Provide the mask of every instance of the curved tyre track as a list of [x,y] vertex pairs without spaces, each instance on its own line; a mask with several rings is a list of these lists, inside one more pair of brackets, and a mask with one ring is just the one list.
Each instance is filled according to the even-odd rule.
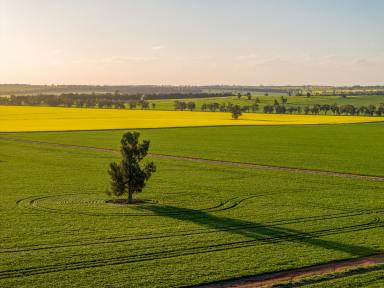
[[[0,254],[5,253],[13,253],[33,251],[44,250],[58,249],[72,247],[112,244],[153,239],[160,239],[176,237],[180,237],[201,235],[224,232],[234,232],[246,229],[256,229],[263,225],[267,225],[272,228],[284,225],[330,220],[357,217],[363,215],[369,215],[383,213],[384,209],[378,209],[374,210],[364,210],[362,211],[337,213],[324,216],[314,216],[283,220],[271,221],[260,224],[254,223],[252,224],[232,225],[207,229],[205,228],[180,231],[176,233],[159,233],[139,234],[132,237],[126,237],[122,236],[118,237],[111,237],[100,239],[84,239],[83,242],[71,242],[49,245],[44,244],[20,247],[16,248],[8,248],[0,249]],[[376,215],[372,223],[377,223],[382,220]],[[185,218],[201,218],[201,216],[196,216],[192,215],[186,215]],[[365,229],[366,224],[362,225]],[[354,227],[360,227],[355,225],[354,225]]]
[[[243,168],[258,169],[279,171],[310,174],[337,177],[376,181],[384,181],[384,176],[374,176],[341,172],[337,172],[321,170],[301,168],[297,168],[282,166],[266,165],[232,161],[220,160],[216,160],[186,156],[180,156],[155,153],[149,153],[149,156],[156,158],[172,160],[178,160],[209,164]],[[41,141],[4,137],[0,137],[0,140],[18,142],[30,144],[41,145],[71,149],[78,149],[105,152],[112,152],[116,153],[120,150],[109,148],[100,148],[96,147],[56,143]]]
[[380,221],[380,218],[377,218],[372,221],[362,224],[341,227],[329,229],[325,229],[304,233],[284,233],[274,236],[256,236],[252,239],[211,245],[205,245],[178,249],[170,250],[165,249],[169,246],[160,246],[160,252],[141,253],[109,258],[102,258],[73,262],[63,263],[7,270],[0,271],[0,279],[4,279],[20,277],[57,272],[83,269],[106,266],[118,265],[139,262],[155,260],[191,255],[221,251],[225,250],[234,249],[278,243],[286,241],[299,241],[307,239],[322,237],[336,234],[367,230],[383,227],[384,223]]
[[[109,216],[128,217],[136,216],[143,217],[156,217],[161,216],[156,214],[134,213],[127,213],[126,211],[118,213],[108,213],[92,212],[69,210],[65,210],[57,208],[47,207],[41,207],[38,205],[39,201],[50,198],[54,198],[60,196],[65,196],[80,195],[78,194],[65,194],[61,195],[39,196],[32,196],[16,201],[16,205],[22,208],[40,211],[50,213],[68,214],[73,215],[73,214],[91,216],[111,217]],[[258,195],[256,196],[251,196],[243,198],[239,197],[235,197],[225,201],[222,201],[216,205],[211,207],[208,207],[192,211],[185,216],[189,214],[193,216],[197,212],[215,212],[228,210],[236,207],[245,201],[254,198],[264,196],[262,195]],[[184,211],[182,212],[172,212],[166,214],[168,215],[184,215],[187,213]],[[104,200],[99,202],[105,204]]]
[[[277,243],[285,241],[297,241],[337,234],[374,229],[384,227],[384,224],[378,216],[370,221],[365,223],[327,229],[322,229],[309,232],[283,233],[275,235],[255,235],[251,239],[211,245],[204,245],[170,250],[168,246],[160,247],[159,251],[150,252],[138,251],[134,254],[108,258],[99,258],[73,262],[52,264],[14,269],[0,271],[0,279],[5,279],[72,270],[76,270],[97,267],[126,264],[130,263],[177,257],[196,254],[207,253],[225,250]],[[283,167],[245,163],[180,156],[157,154],[152,153],[150,156],[159,158],[170,159],[236,167],[255,169],[262,169],[322,175],[328,176],[359,179],[375,181],[384,181],[384,177],[353,174],[297,168]],[[69,149],[77,149],[107,152],[118,152],[117,149],[102,148],[54,143],[21,139],[0,137],[0,140],[7,141],[12,141],[30,144],[44,145]],[[0,252],[1,253],[12,253],[26,251],[45,249],[54,249],[71,246],[86,245],[111,244],[115,242],[136,240],[132,238],[118,239],[105,239],[101,241],[91,241],[87,243],[81,243],[74,245],[70,243],[60,246],[54,246],[26,247],[19,249],[7,249]],[[178,235],[170,234],[155,235],[149,236],[149,238],[186,236],[188,235],[226,231],[249,228],[256,228],[261,224],[255,224],[210,229],[211,230],[184,231]],[[362,210],[351,213],[339,213],[335,215],[319,216],[310,217],[303,219],[295,219],[276,221],[273,225],[281,225],[288,221],[308,221],[319,220],[326,218],[350,217],[356,215],[364,214],[383,213],[382,209],[375,210]],[[281,273],[300,273],[309,269],[313,269],[317,271],[321,271],[323,265],[313,267],[278,273],[269,274],[270,276],[253,277],[253,284],[257,281],[268,279],[276,279],[281,276]],[[222,282],[219,287],[233,287],[231,286],[224,286]],[[136,239],[146,239],[144,235]],[[379,256],[384,258],[383,254]],[[349,260],[352,262],[357,260]]]

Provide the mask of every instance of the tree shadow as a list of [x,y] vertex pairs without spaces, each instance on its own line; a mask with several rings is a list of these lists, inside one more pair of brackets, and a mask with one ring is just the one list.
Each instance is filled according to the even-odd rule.
[[304,232],[289,228],[284,228],[273,225],[269,225],[214,215],[205,211],[171,206],[147,205],[136,209],[151,211],[157,215],[194,223],[215,230],[243,236],[250,238],[253,242],[261,244],[275,243],[288,241],[320,247],[326,249],[347,253],[353,256],[365,256],[378,253],[379,251],[369,247],[343,243],[329,240],[319,239],[321,237],[343,233],[366,230],[377,228],[381,223],[373,222],[362,224],[356,224],[348,226],[326,228],[308,232]]

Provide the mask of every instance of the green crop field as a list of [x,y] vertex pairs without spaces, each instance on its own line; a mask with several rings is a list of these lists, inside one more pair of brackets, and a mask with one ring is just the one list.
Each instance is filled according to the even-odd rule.
[[[146,200],[143,204],[132,206],[110,204],[105,193],[109,186],[108,164],[120,156],[113,151],[99,151],[74,147],[15,142],[4,138],[14,138],[65,144],[118,149],[122,131],[89,131],[85,132],[25,133],[0,133],[0,181],[2,188],[0,207],[1,222],[0,247],[0,287],[150,287],[177,287],[303,267],[311,265],[381,253],[384,249],[384,226],[382,221],[384,194],[384,182],[304,173],[230,166],[225,164],[202,163],[178,159],[153,159],[159,168],[142,194],[134,196]],[[280,166],[384,176],[383,124],[321,125],[286,127],[221,127],[142,130],[142,138],[152,140],[151,152],[157,153]],[[363,274],[366,282],[354,276],[314,283],[310,285],[339,285],[351,283],[382,283],[382,269]]]
[[[183,99],[180,101],[191,102],[196,102],[196,110],[201,111],[201,106],[204,104],[214,103],[225,104],[230,103],[245,106],[252,105],[255,101],[257,97],[260,101],[259,106],[260,106],[259,111],[262,111],[264,105],[273,105],[275,99],[281,103],[281,97],[288,98],[287,107],[294,106],[302,106],[320,104],[320,105],[327,104],[331,105],[336,103],[338,105],[345,105],[350,104],[358,107],[372,105],[378,106],[384,102],[384,95],[368,95],[348,96],[346,99],[339,96],[319,96],[317,95],[309,97],[303,96],[288,96],[284,93],[270,93],[268,97],[261,93],[252,93],[252,97],[249,101],[245,95],[240,98],[234,96],[224,97],[216,97],[199,99],[195,98]],[[171,99],[165,100],[150,100],[151,103],[155,103],[155,108],[159,110],[174,110],[174,104],[175,100]]]
[[[147,129],[139,130],[144,137],[152,140],[151,151],[156,153],[205,158],[281,166],[315,169],[384,176],[384,156],[382,143],[384,142],[384,123],[372,123],[370,124],[320,125],[288,126],[280,126],[270,127],[266,126],[234,127],[179,128],[157,129]],[[91,146],[103,148],[119,148],[119,142],[123,132],[118,130],[97,132],[93,131],[80,132],[18,133],[0,134],[5,136],[23,139],[37,140],[58,143]]]
[[384,32],[384,0],[314,1],[295,0],[211,1],[156,0],[44,1],[0,0],[0,55],[0,288],[279,288],[298,287],[325,288],[384,288]]

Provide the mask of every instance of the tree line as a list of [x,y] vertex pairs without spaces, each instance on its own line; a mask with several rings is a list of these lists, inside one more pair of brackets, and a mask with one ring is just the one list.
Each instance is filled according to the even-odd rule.
[[318,115],[322,113],[326,115],[331,112],[334,115],[344,115],[357,116],[361,115],[370,116],[384,116],[384,102],[377,106],[373,105],[363,106],[357,107],[351,104],[342,105],[332,104],[333,105],[325,104],[318,104],[303,106],[291,106],[287,107],[275,102],[274,105],[268,105],[264,106],[264,113],[291,114],[307,114]]
[[[204,93],[191,95],[190,93],[184,94],[150,94],[146,95],[138,94],[134,95],[122,94],[116,91],[115,93],[110,93],[98,94],[94,93],[90,94],[80,94],[74,93],[55,95],[18,96],[0,97],[0,105],[35,106],[70,107],[97,108],[136,109],[156,109],[156,103],[147,100],[168,99],[168,97],[175,99],[193,98],[218,97],[235,96],[235,94],[228,95],[227,93],[215,94]],[[384,116],[384,102],[378,105],[356,106],[349,104],[342,105],[334,104],[318,104],[303,106],[286,105],[288,102],[288,97],[281,96],[279,101],[275,98],[273,104],[263,106],[261,110],[265,113],[288,114],[311,114],[316,115],[322,113],[326,115],[331,112],[334,115],[355,115],[378,116]],[[240,106],[229,102],[227,103],[203,103],[200,108],[201,111],[220,112],[229,112],[233,111],[234,107],[241,112],[257,112],[261,109],[260,104],[261,100],[257,97],[252,101],[251,93],[237,94],[238,99],[243,96],[250,100],[249,105]],[[198,108],[194,101],[175,100],[173,109],[181,111],[194,111]]]
[[[236,106],[240,107],[241,111],[244,112],[257,112],[259,109],[259,104],[257,103],[256,102],[250,105],[239,106],[229,102],[230,103],[220,103],[214,102],[212,103],[203,103],[200,108],[200,110],[206,112],[206,111],[213,112],[231,112],[234,106]],[[195,102],[191,101],[188,102],[176,100],[174,103],[174,109],[176,110],[183,111],[187,110],[191,111],[195,111],[197,106]]]
[[125,100],[110,98],[88,97],[70,97],[59,95],[40,95],[38,96],[20,96],[0,97],[0,105],[23,106],[40,106],[61,107],[65,107],[69,108],[73,107],[80,108],[110,108],[123,109],[127,108],[131,109],[135,109],[139,108],[144,109],[155,109],[155,103],[151,103],[138,97],[132,98],[129,100]]
[[364,90],[360,91],[353,90],[339,91],[337,90],[327,91],[307,90],[301,89],[290,89],[285,92],[290,96],[304,96],[308,97],[315,96],[337,96],[342,98],[346,98],[350,96],[366,96],[370,95],[371,96],[384,95],[384,90],[378,90],[368,91]]
[[[329,104],[318,104],[303,106],[286,106],[287,102],[287,98],[282,97],[280,102],[275,99],[273,105],[264,105],[262,111],[269,114],[273,113],[278,114],[307,114],[318,115],[322,113],[326,115],[330,113],[334,115],[347,115],[384,116],[384,103],[377,105],[372,105],[356,107],[356,106],[349,104],[345,105]],[[211,103],[203,103],[200,108],[201,111],[218,112],[229,112],[238,111],[235,113],[252,112],[254,113],[260,111],[260,102],[255,102],[250,105],[244,105],[242,106],[231,103],[219,103],[215,102]],[[188,110],[192,111],[196,110],[196,103],[194,102],[175,101],[175,110],[183,111]]]
[[0,105],[32,106],[75,107],[98,108],[125,108],[126,103],[131,110],[139,106],[145,109],[154,108],[155,103],[148,103],[148,100],[171,99],[199,98],[222,97],[233,96],[233,93],[169,93],[147,94],[122,94],[117,91],[114,93],[107,93],[97,94],[95,93],[87,94],[69,93],[57,95],[53,94],[46,94],[23,96],[0,97]]

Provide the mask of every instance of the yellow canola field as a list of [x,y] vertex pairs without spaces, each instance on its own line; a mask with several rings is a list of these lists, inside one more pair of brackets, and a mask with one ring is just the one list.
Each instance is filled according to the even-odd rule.
[[153,111],[131,110],[103,109],[69,108],[45,107],[6,106],[0,106],[0,132],[44,131],[96,130],[111,129],[144,128],[185,127],[208,126],[251,125],[292,125],[315,124],[361,123],[362,122],[377,122],[384,121],[384,117],[342,116],[293,115],[263,114],[246,113],[241,116],[239,120],[233,120],[230,113],[212,112]]

